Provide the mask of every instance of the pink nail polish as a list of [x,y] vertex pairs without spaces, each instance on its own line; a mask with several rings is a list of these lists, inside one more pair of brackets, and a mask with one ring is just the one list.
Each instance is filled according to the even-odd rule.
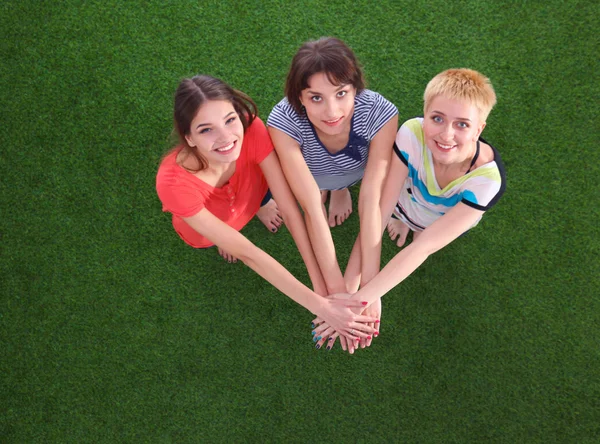
[[376,338],[379,334],[379,333],[377,330],[375,333],[374,331],[374,335]]
[[367,337],[368,341],[369,340],[373,338],[370,336]]
[[364,306],[368,305],[368,302],[364,301],[360,303]]
[[375,321],[376,324],[381,322],[378,320]]

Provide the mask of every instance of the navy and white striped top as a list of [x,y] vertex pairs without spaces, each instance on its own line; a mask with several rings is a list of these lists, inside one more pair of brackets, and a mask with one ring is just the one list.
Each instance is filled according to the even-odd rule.
[[267,125],[282,131],[298,143],[308,167],[321,190],[338,190],[346,188],[362,179],[366,164],[370,142],[378,132],[398,111],[394,105],[379,94],[370,90],[364,90],[355,96],[354,110],[348,144],[339,152],[331,154],[320,141],[314,128],[306,115],[299,115],[284,97],[273,109],[267,121]]

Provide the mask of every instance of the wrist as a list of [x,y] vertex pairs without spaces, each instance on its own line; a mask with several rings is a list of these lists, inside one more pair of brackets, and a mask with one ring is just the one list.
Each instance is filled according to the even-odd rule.
[[310,312],[316,316],[321,317],[324,307],[326,303],[326,296],[320,296],[314,292],[314,295],[307,304],[305,308],[307,308]]

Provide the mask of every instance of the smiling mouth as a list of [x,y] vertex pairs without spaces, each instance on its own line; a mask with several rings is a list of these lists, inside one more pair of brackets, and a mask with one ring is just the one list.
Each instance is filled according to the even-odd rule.
[[326,120],[322,121],[327,125],[330,126],[334,126],[340,123],[343,118],[343,116],[342,116],[338,118],[333,120]]
[[226,154],[233,150],[237,143],[237,141],[235,141],[225,146],[218,148],[217,148],[213,151],[216,151],[221,154]]
[[448,151],[455,147],[457,145],[450,145],[442,144],[438,142],[436,142],[436,145],[443,151]]

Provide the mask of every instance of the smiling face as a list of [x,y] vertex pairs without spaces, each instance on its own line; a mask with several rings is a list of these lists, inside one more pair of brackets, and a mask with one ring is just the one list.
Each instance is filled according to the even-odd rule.
[[356,93],[356,88],[350,84],[340,85],[333,85],[328,78],[326,73],[318,73],[311,76],[308,80],[308,88],[301,91],[300,100],[305,109],[308,118],[318,131],[326,135],[333,136],[341,134],[345,131],[349,131],[352,117],[354,110],[354,100]]
[[185,136],[186,140],[190,147],[197,149],[199,154],[207,160],[210,167],[218,167],[235,161],[239,157],[243,140],[244,130],[242,123],[231,102],[220,100],[218,101],[207,101],[200,108],[192,121],[189,134]]
[[485,122],[481,120],[478,108],[473,104],[448,98],[439,95],[432,99],[425,113],[423,124],[425,142],[432,153],[434,161],[444,165],[459,164],[472,159],[476,149],[476,143],[485,126]]

